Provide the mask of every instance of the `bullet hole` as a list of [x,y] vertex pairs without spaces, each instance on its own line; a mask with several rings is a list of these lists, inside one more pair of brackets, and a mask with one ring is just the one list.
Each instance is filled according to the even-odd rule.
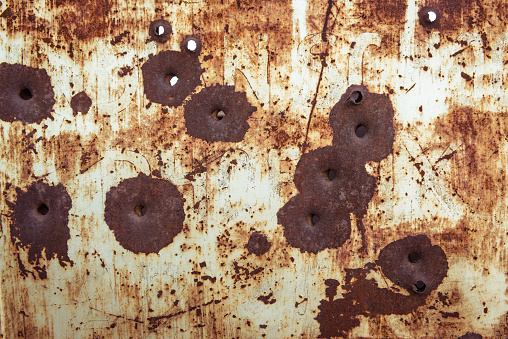
[[164,43],[168,41],[169,40],[172,33],[172,28],[168,21],[164,20],[160,19],[162,20],[156,20],[150,23],[149,30],[149,34],[151,38],[152,41],[155,41],[159,43]]
[[189,51],[194,52],[196,50],[197,46],[197,44],[195,40],[191,39],[187,42],[187,48]]
[[42,204],[41,203],[37,209],[38,213],[42,215],[46,215],[49,211],[49,209],[47,205],[43,203]]
[[180,46],[182,51],[186,53],[195,57],[200,54],[202,47],[201,39],[198,36],[192,35],[188,36],[186,36],[182,41]]
[[362,138],[366,135],[367,131],[366,127],[365,126],[360,124],[360,125],[357,126],[355,130],[355,133],[358,138]]
[[414,286],[414,291],[418,293],[422,293],[424,292],[426,288],[426,284],[422,281],[420,281],[420,280],[416,282]]
[[72,263],[68,256],[68,241],[70,237],[70,231],[68,227],[68,219],[69,211],[72,207],[72,201],[64,186],[60,184],[52,186],[42,181],[38,181],[33,183],[24,191],[16,187],[16,202],[7,202],[11,212],[12,221],[10,227],[12,243],[20,250],[28,251],[28,261],[39,275],[40,279],[47,279],[44,262],[56,258],[62,267]]
[[177,76],[173,74],[167,74],[165,78],[166,83],[172,87],[176,85],[178,81],[179,80]]
[[204,87],[199,93],[195,94],[185,103],[184,110],[185,125],[188,133],[190,136],[211,142],[241,142],[250,126],[247,120],[257,109],[248,100],[245,92],[236,92],[234,86],[229,86],[215,85],[208,87]]
[[314,226],[319,223],[320,219],[318,215],[312,213],[308,215],[307,219],[308,223],[312,226]]
[[416,263],[420,260],[420,256],[416,253],[415,252],[411,252],[408,256],[408,261],[412,263]]
[[353,91],[350,95],[348,99],[350,101],[355,104],[359,104],[361,103],[363,99],[363,95],[362,92],[358,91]]
[[427,22],[432,23],[437,20],[437,14],[433,11],[428,11],[426,14],[425,19]]
[[29,100],[33,98],[33,94],[32,93],[28,88],[25,88],[21,90],[19,96],[24,100]]
[[165,28],[164,30],[164,26],[160,25],[161,26],[157,26],[155,29],[155,35],[159,36],[163,34],[164,34]]
[[165,106],[174,107],[180,106],[188,95],[192,93],[201,82],[201,75],[203,71],[198,59],[188,53],[173,51],[163,51],[155,55],[150,55],[149,58],[141,68],[142,70],[144,91],[146,98],[152,102],[161,104]]
[[20,64],[16,64],[0,63],[0,119],[7,122],[21,121],[23,123],[38,123],[47,118],[51,118],[51,113],[55,104],[54,93],[50,78],[45,69],[28,67]]
[[112,230],[117,241],[123,248],[137,254],[141,253],[148,254],[158,252],[172,243],[174,238],[183,230],[183,223],[185,219],[185,214],[183,208],[183,198],[177,187],[168,180],[150,177],[141,173],[136,177],[125,179],[117,187],[112,187],[106,195],[104,218],[107,225]]
[[146,213],[146,207],[143,205],[138,205],[134,208],[134,212],[140,217],[144,216]]
[[325,171],[325,178],[329,180],[329,181],[333,181],[336,177],[336,172],[332,169],[327,169],[329,170]]
[[212,116],[215,120],[219,121],[223,119],[226,115],[224,111],[222,110],[214,110],[212,114]]

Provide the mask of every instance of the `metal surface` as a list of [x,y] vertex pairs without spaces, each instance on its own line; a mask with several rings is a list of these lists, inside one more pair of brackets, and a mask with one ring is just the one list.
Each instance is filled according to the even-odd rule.
[[329,337],[420,338],[508,338],[508,306],[507,137],[508,105],[506,59],[508,4],[501,0],[392,1],[362,0],[332,1],[160,1],[88,0],[24,1],[0,1],[0,132],[1,279],[1,333],[3,337],[178,338],[184,337],[249,338]]

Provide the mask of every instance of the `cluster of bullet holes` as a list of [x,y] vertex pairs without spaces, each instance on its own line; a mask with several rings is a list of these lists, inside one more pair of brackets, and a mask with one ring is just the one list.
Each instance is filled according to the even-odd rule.
[[[345,269],[346,273],[343,281],[339,282],[333,279],[325,280],[327,299],[323,299],[318,307],[319,313],[316,318],[320,325],[321,337],[347,337],[351,330],[360,325],[359,316],[369,316],[399,314],[409,314],[418,308],[426,304],[426,299],[432,291],[438,288],[447,274],[448,268],[448,262],[444,252],[438,245],[432,245],[430,239],[425,235],[421,234],[403,238],[390,243],[381,250],[375,263],[367,263],[363,268]],[[368,277],[372,272],[379,272],[379,268],[392,283],[405,289],[409,294],[405,294],[379,287],[376,282]],[[341,297],[336,300],[337,286],[341,286]]]
[[[284,233],[288,243],[304,252],[316,253],[327,248],[340,248],[350,236],[351,232],[350,212],[360,220],[365,213],[368,204],[376,190],[377,180],[366,172],[365,164],[370,161],[380,161],[391,153],[394,138],[393,117],[393,108],[388,97],[371,93],[363,86],[351,86],[330,112],[330,120],[334,133],[332,145],[317,149],[303,155],[297,165],[294,178],[295,185],[299,193],[280,209],[277,215],[279,223],[284,227]],[[323,173],[317,177],[316,173]]]

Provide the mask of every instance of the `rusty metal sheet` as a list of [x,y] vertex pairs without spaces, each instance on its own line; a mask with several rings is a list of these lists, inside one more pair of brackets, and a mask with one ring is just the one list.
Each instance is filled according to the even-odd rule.
[[109,338],[288,338],[292,337],[405,338],[508,338],[507,166],[508,78],[506,48],[508,41],[508,4],[502,0],[334,0],[252,1],[4,0],[0,1],[0,160],[1,254],[0,325],[2,337]]

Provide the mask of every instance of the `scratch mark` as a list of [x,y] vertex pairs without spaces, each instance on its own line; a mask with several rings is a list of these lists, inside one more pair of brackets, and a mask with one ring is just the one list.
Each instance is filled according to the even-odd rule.
[[112,316],[117,318],[121,318],[130,321],[142,324],[143,322],[137,319],[131,319],[124,316],[112,314],[108,312],[102,311],[104,310],[97,309],[93,307],[88,307],[92,310],[93,310]]
[[86,172],[92,167],[104,159],[104,157],[102,157],[95,162],[91,164],[85,168],[80,170],[80,174],[84,174]]
[[414,83],[407,91],[406,89],[406,94],[410,91],[415,87],[416,83]]
[[452,158],[457,152],[457,150],[455,150],[450,153],[446,155],[441,156],[436,162],[437,163],[443,160],[447,160]]

